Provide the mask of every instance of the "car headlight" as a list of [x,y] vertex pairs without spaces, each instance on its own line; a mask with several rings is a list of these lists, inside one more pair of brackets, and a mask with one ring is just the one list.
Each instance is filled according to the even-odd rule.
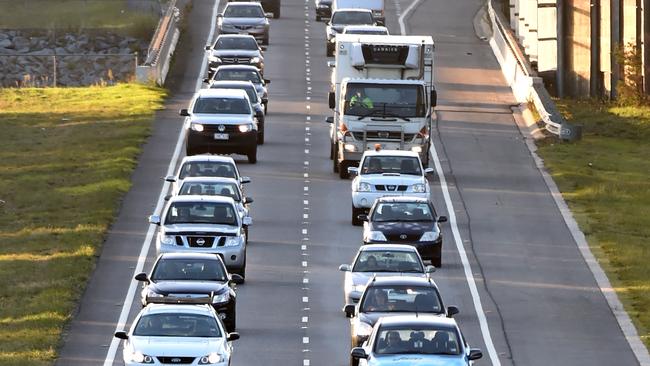
[[370,241],[387,241],[386,237],[384,235],[381,231],[370,231],[367,236],[367,240]]
[[168,245],[174,245],[175,243],[175,237],[171,235],[165,235],[161,234],[160,236],[160,240],[161,244]]
[[250,59],[250,63],[253,64],[259,63],[261,62],[261,58],[259,57],[253,57]]
[[365,337],[369,336],[372,331],[372,326],[364,322],[358,322],[356,329],[356,332],[357,336],[361,336]]
[[411,151],[416,153],[420,153],[422,152],[422,148],[419,146],[415,146],[411,148]]
[[148,290],[147,293],[147,298],[160,298],[164,297],[164,295],[157,293],[151,290]]
[[131,362],[141,363],[148,364],[153,364],[154,362],[153,357],[148,355],[145,355],[138,351],[135,351],[131,353],[126,355],[127,360],[124,361]]
[[362,284],[358,284],[360,285],[354,285],[353,287],[353,291],[358,292],[362,292],[364,291],[366,286]]
[[317,4],[317,7],[322,9],[327,8],[328,8],[328,5],[323,4],[319,4],[318,6]]
[[413,192],[418,193],[422,193],[426,192],[426,188],[424,184],[420,183],[416,184],[415,184],[412,186]]
[[230,296],[228,291],[227,291],[222,294],[218,294],[213,296],[212,301],[213,304],[222,303],[224,303],[228,301]]
[[430,232],[425,232],[422,236],[419,241],[433,241],[437,240],[439,236],[439,232],[433,231],[428,231]]
[[266,25],[264,24],[259,24],[254,27],[257,29],[261,29],[265,28]]
[[240,132],[245,133],[251,131],[253,129],[253,125],[251,124],[242,124],[244,125],[239,125],[238,128]]
[[359,182],[357,186],[357,191],[360,192],[370,192],[371,190],[371,186],[369,183],[365,182]]
[[211,364],[220,363],[225,361],[225,357],[223,355],[216,353],[213,352],[208,355],[201,357],[198,364],[201,365]]
[[195,131],[200,132],[204,131],[204,125],[203,125],[199,123],[191,123],[190,125],[191,129]]
[[216,63],[221,63],[222,61],[220,57],[212,56],[209,57],[209,62]]
[[333,36],[334,36],[338,33],[337,32],[334,28],[329,28],[327,31],[328,35]]
[[230,236],[229,238],[228,236],[224,245],[225,246],[229,247],[230,246],[236,246],[240,244],[241,242],[241,237],[237,236]]

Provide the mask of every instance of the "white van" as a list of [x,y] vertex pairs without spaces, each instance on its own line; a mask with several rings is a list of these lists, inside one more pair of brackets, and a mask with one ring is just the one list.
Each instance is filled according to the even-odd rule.
[[378,24],[379,25],[385,25],[385,7],[384,0],[334,0],[332,4],[332,11],[343,8],[360,8],[369,9],[372,11],[373,17]]

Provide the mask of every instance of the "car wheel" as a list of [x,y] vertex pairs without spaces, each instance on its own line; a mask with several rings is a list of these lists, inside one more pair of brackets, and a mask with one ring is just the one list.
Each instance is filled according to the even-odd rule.
[[338,153],[336,145],[335,145],[333,149],[334,149],[333,154],[333,171],[334,173],[338,173],[339,172]]
[[248,226],[244,226],[244,232],[246,236],[246,240],[245,244],[248,245],[249,237],[249,230]]
[[349,178],[349,174],[347,170],[347,168],[349,164],[347,161],[343,161],[339,164],[338,171],[340,179],[347,179]]
[[351,219],[352,225],[357,226],[358,226],[362,225],[363,221],[358,218],[358,214],[359,215],[363,212],[361,211],[363,210],[355,208],[352,204],[352,217]]
[[228,322],[225,324],[227,332],[232,332],[236,331],[236,311],[234,308],[229,315],[228,313]]
[[437,268],[441,268],[442,262],[442,256],[441,245],[437,247],[439,248],[433,250],[431,261],[432,265]]
[[241,268],[237,271],[237,275],[238,274],[245,279],[246,275],[246,260],[247,262],[246,254],[244,254],[244,262],[242,268]]
[[269,37],[267,34],[267,36],[263,38],[262,43],[262,45],[269,45]]
[[330,45],[330,42],[327,42],[326,51],[326,56],[328,57],[332,57],[334,52],[333,46]]
[[359,362],[359,360],[351,356],[350,357],[350,366],[358,366]]
[[281,13],[280,10],[280,4],[278,4],[277,8],[274,9],[273,14],[273,18],[276,19],[280,18]]
[[258,134],[257,141],[258,145],[263,145],[265,141],[264,125],[262,124],[259,129]]
[[257,162],[257,145],[255,145],[247,154],[248,162],[251,164],[256,164]]
[[328,158],[333,159],[334,159],[335,156],[334,151],[335,145],[331,143],[330,144],[330,157]]
[[321,17],[318,15],[316,15],[315,19],[318,23],[319,22],[321,21]]
[[268,102],[267,102],[263,104],[264,109],[264,113],[265,115],[267,114],[267,110]]

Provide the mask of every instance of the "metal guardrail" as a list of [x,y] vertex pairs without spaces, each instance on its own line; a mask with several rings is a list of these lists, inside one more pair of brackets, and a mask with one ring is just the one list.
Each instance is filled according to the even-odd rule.
[[159,85],[163,85],[168,71],[170,62],[178,40],[180,33],[178,26],[180,15],[179,9],[176,6],[176,0],[171,0],[165,13],[161,18],[158,24],[148,49],[144,63],[136,68],[136,79],[140,82],[154,82]]
[[493,32],[490,42],[492,48],[501,66],[502,71],[518,102],[532,102],[545,125],[546,130],[564,140],[575,140],[580,138],[581,132],[581,127],[566,122],[558,110],[544,86],[541,78],[536,76],[513,34],[504,15],[493,7],[492,0],[487,0],[487,11]]

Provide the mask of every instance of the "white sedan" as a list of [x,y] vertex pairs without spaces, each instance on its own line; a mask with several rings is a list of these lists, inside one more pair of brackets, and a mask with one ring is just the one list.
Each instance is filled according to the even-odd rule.
[[115,337],[124,340],[123,354],[124,364],[128,366],[135,365],[159,365],[174,364],[197,365],[213,365],[224,366],[229,365],[231,355],[233,350],[231,342],[240,338],[238,333],[227,333],[215,310],[210,305],[186,305],[154,304],[143,308],[134,321],[129,332],[116,332]]

